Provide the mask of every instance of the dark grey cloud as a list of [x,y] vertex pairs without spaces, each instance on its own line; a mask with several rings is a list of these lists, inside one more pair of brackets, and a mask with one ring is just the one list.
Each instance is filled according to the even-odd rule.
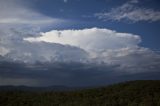
[[92,64],[72,63],[40,63],[30,64],[19,63],[5,62],[1,62],[0,65],[0,81],[1,85],[5,85],[9,84],[16,85],[40,86],[58,85],[75,86],[98,86],[127,80],[142,79],[159,79],[160,77],[160,72],[145,72],[138,74],[130,74],[122,72],[117,72],[114,68],[118,66],[111,66]]

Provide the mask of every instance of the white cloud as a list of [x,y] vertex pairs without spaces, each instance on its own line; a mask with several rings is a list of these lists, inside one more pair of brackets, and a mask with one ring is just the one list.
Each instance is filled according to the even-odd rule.
[[[115,31],[107,29],[91,28],[92,29],[74,30],[61,30],[63,31],[58,30],[54,30],[49,32],[43,33],[40,34],[43,36],[37,37],[30,37],[23,39],[30,42],[41,42],[41,41],[53,43],[58,43],[64,45],[69,45],[79,47],[87,51],[103,51],[109,49],[116,49],[120,48],[131,47],[136,45],[141,41],[140,36],[127,33],[119,33]],[[116,43],[113,43],[114,42]]]
[[110,11],[102,13],[96,13],[95,16],[105,21],[110,20],[120,21],[125,20],[129,20],[133,22],[144,21],[152,22],[159,21],[160,21],[160,11],[156,11],[152,9],[144,8],[136,6],[136,5],[138,2],[137,0],[133,0],[133,1],[128,2],[124,4],[123,5],[116,8],[112,8]]

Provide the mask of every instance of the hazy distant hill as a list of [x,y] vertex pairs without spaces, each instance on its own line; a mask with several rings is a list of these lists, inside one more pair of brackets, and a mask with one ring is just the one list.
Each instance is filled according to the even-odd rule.
[[41,92],[44,91],[42,92],[47,91],[67,91],[75,89],[79,89],[77,88],[73,88],[65,86],[56,86],[42,87],[36,87],[22,86],[0,86],[0,92],[3,91],[24,91],[28,92],[26,91],[30,92],[28,91],[37,92]]
[[62,91],[64,92],[48,91],[38,92],[19,90],[11,90],[7,91],[7,90],[0,91],[0,106],[160,106],[160,81],[154,80],[156,81],[133,81],[117,84],[99,88],[87,89],[77,91]]

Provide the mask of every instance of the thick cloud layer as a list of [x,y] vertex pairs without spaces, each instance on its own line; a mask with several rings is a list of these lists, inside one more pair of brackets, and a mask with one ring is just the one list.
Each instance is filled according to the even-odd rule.
[[18,85],[39,86],[59,85],[74,86],[97,86],[109,84],[113,83],[118,82],[129,80],[151,79],[160,79],[159,74],[160,76],[160,72],[145,72],[136,74],[128,74],[123,71],[124,72],[118,72],[113,69],[119,66],[107,66],[103,64],[99,65],[95,64],[85,64],[72,62],[70,63],[41,63],[31,64],[4,62],[0,62],[0,84],[3,85],[9,85],[9,84],[14,85]]
[[[138,44],[141,42],[141,38],[137,35],[126,33],[118,33],[118,32],[107,29],[91,28],[92,29],[74,30],[61,30],[63,31],[58,30],[54,30],[49,32],[43,33],[41,33],[41,36],[37,37],[32,37],[24,38],[24,40],[29,42],[32,43],[38,43],[42,42],[55,43],[65,45],[69,45],[74,46],[78,48],[80,48],[87,52],[89,56],[89,60],[87,61],[91,61],[97,63],[104,63],[108,65],[119,65],[118,69],[132,73],[139,72],[148,71],[152,70],[153,71],[158,71],[160,62],[160,56],[153,51],[152,51],[147,48],[140,47]],[[147,64],[146,61],[150,61]]]
[[[32,37],[29,37],[25,32],[24,34],[17,32],[14,30],[7,30],[6,33],[2,30],[1,41],[1,49],[0,54],[7,60],[24,62],[25,63],[34,63],[38,61],[41,62],[71,62],[90,63],[111,65],[115,65],[120,66],[115,70],[125,71],[130,73],[134,73],[148,71],[159,71],[160,58],[159,54],[158,54],[151,50],[147,48],[140,47],[138,44],[141,42],[141,38],[137,35],[126,33],[120,33],[108,29],[90,28],[92,29],[72,30],[54,30],[49,32],[43,33],[38,34],[33,37],[35,35],[28,35]],[[148,61],[148,63],[145,62]]]
[[88,29],[76,30],[54,30],[49,32],[41,33],[36,33],[35,30],[26,31],[22,29],[18,30],[12,29],[0,30],[0,81],[1,85],[6,85],[10,84],[15,85],[29,85],[33,86],[56,85],[88,86],[97,85],[101,85],[125,80],[140,79],[145,79],[149,78],[151,79],[158,78],[160,66],[160,55],[157,53],[147,48],[142,47],[138,46],[141,41],[140,36],[132,34],[126,33],[121,33],[111,30],[107,29],[93,28]]

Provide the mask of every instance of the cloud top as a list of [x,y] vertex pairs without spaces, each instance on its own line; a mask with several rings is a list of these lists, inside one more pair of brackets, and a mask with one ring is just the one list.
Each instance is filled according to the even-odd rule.
[[77,30],[55,30],[48,32],[45,33],[41,33],[41,36],[37,37],[32,37],[24,38],[24,40],[31,42],[42,42],[56,43],[64,45],[69,45],[81,48],[87,51],[96,51],[96,52],[100,51],[104,51],[110,49],[114,50],[115,49],[130,47],[134,47],[135,46],[139,43],[141,42],[141,38],[137,35],[126,33],[119,33],[115,31],[107,29],[91,28],[87,29]]

